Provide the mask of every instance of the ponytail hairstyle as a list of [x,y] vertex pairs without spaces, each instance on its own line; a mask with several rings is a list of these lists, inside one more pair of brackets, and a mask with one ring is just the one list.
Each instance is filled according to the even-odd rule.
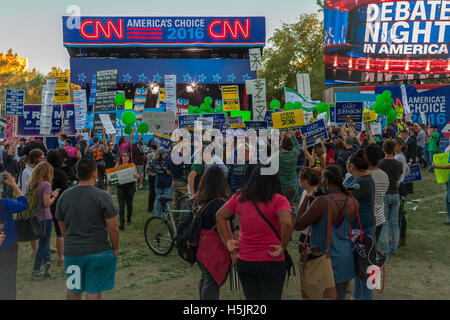
[[350,194],[349,193],[343,185],[344,178],[344,174],[342,169],[341,167],[336,165],[331,165],[333,166],[327,166],[323,172],[322,176],[322,180],[327,180],[329,184],[332,184],[338,187],[339,187],[340,191],[346,195]]
[[364,155],[364,150],[362,149],[358,150],[358,151],[351,155],[349,162],[350,163],[355,166],[357,170],[361,171],[365,171],[368,170],[369,166],[369,162],[367,160]]
[[305,181],[306,181],[312,186],[318,186],[320,183],[320,175],[318,171],[312,168],[304,168],[300,171],[299,176],[300,180]]

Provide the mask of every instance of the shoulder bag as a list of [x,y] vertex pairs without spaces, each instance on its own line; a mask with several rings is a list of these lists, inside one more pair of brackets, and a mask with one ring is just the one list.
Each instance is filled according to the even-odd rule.
[[328,249],[326,253],[317,258],[308,260],[308,248],[307,243],[310,233],[311,227],[309,227],[307,235],[303,244],[304,251],[300,252],[302,259],[299,263],[300,282],[301,290],[301,295],[303,299],[314,300],[331,300],[337,298],[337,294],[330,254],[332,224],[331,203],[329,197],[327,196],[327,239],[326,241]]
[[41,239],[45,237],[46,231],[46,224],[41,225],[40,221],[38,220],[38,216],[41,211],[41,207],[38,202],[37,190],[35,187],[32,192],[28,193],[27,192],[28,198],[31,198],[30,204],[28,209],[24,211],[17,214],[15,221],[15,229],[18,236],[18,242],[27,242]]
[[[287,279],[289,280],[291,268],[292,269],[295,277],[295,269],[292,258],[289,254],[287,248],[284,252],[286,267],[287,275]],[[282,240],[280,236],[275,228],[270,222],[262,213],[254,200],[252,200],[252,202],[257,211],[262,218],[273,231],[278,239],[281,241]]]

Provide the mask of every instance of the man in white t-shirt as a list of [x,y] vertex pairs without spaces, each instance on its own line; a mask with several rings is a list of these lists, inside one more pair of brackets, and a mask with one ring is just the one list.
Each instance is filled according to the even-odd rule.
[[369,164],[369,171],[375,184],[375,196],[374,211],[376,222],[376,239],[378,243],[378,241],[383,225],[386,221],[384,209],[384,198],[389,188],[389,178],[387,174],[382,169],[378,169],[378,165],[379,161],[383,158],[383,152],[381,147],[377,145],[373,144],[368,146],[364,149],[366,158]]

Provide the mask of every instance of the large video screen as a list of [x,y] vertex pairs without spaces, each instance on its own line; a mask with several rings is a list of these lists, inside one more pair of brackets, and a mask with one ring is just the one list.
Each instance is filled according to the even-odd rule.
[[350,83],[367,83],[402,80],[435,79],[450,77],[449,45],[450,41],[450,0],[410,1],[354,0],[325,0],[324,20],[325,50],[325,64],[326,84],[330,85]]

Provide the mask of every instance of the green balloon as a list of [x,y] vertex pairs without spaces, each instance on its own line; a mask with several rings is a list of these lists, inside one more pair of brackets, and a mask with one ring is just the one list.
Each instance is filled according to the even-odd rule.
[[392,96],[392,94],[390,90],[386,90],[381,94],[386,98],[391,98]]
[[142,122],[138,125],[137,129],[140,134],[145,134],[149,131],[149,127],[147,123],[143,122]]
[[300,101],[297,101],[297,103],[296,101],[294,105],[295,109],[295,110],[302,109],[302,103]]
[[215,112],[218,113],[223,113],[224,109],[223,111],[223,106],[222,105],[218,105],[217,107],[216,105]]
[[203,112],[207,112],[208,105],[206,103],[202,103],[200,107],[200,111]]
[[213,101],[213,99],[209,96],[204,99],[204,103],[208,104],[206,105],[211,105]]
[[122,118],[121,119],[123,123],[127,126],[131,126],[135,124],[136,122],[136,113],[135,115],[134,111],[126,111],[122,114]]
[[127,126],[126,128],[125,126],[124,132],[125,134],[130,135],[132,132],[132,128],[131,126]]
[[194,107],[190,105],[188,108],[188,114],[191,115],[194,113]]
[[278,100],[272,100],[270,104],[270,108],[273,110],[278,109],[280,109],[281,105],[281,102]]
[[121,106],[125,104],[126,100],[126,98],[124,94],[120,93],[116,95],[114,99],[116,107],[117,106]]
[[394,99],[390,97],[391,98],[386,99],[386,102],[392,107],[394,103]]
[[207,105],[206,110],[205,108],[207,114],[208,113],[212,113],[210,114],[214,113],[214,109],[210,106],[212,105]]
[[377,103],[374,103],[371,108],[375,113],[380,114],[381,114],[381,111],[380,107],[381,105]]
[[385,97],[382,95],[378,95],[376,98],[376,102],[381,105],[385,102]]
[[200,112],[200,108],[198,106],[194,106],[193,109],[193,114],[199,114]]

